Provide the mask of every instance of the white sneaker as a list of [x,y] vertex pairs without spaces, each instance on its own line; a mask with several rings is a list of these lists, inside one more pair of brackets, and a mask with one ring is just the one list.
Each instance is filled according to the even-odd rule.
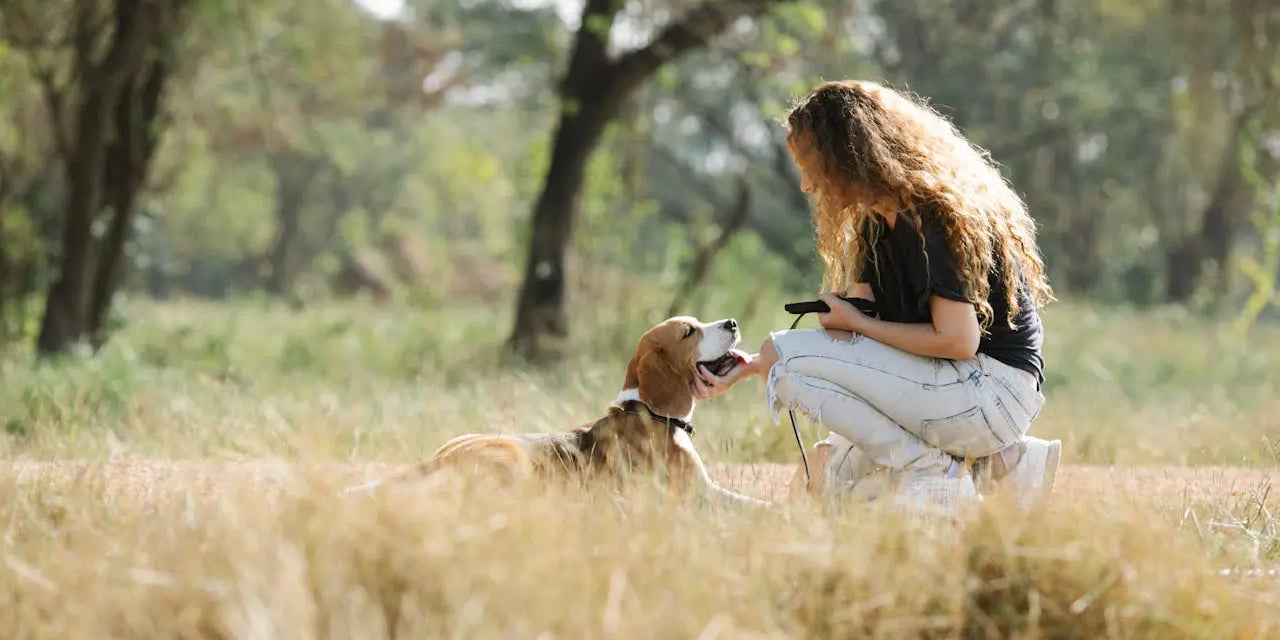
[[960,507],[967,503],[982,500],[972,478],[967,472],[957,477],[949,477],[935,471],[901,472],[894,503],[914,513],[923,514],[935,514],[950,517],[956,516]]
[[824,493],[828,498],[844,500],[872,501],[891,492],[891,471],[878,466],[860,449],[847,439],[832,431],[820,444],[829,447],[830,451],[823,470],[823,483]]
[[842,435],[832,432],[820,444],[831,447],[823,472],[825,493],[828,498],[844,501],[873,501],[892,498],[896,504],[914,511],[953,511],[958,505],[970,499],[981,499],[974,481],[968,472],[958,477],[948,478],[946,473],[957,471],[957,467],[924,471],[897,471],[877,465],[860,449]]
[[830,493],[838,493],[849,489],[867,472],[865,455],[851,441],[833,432],[817,444],[827,446],[830,450],[823,470],[824,476],[824,486]]
[[1013,493],[1015,504],[1020,508],[1028,508],[1039,504],[1052,489],[1055,482],[1061,454],[1061,440],[1048,440],[1027,436],[1020,442],[1021,454],[1018,463],[1008,475],[997,482],[998,485],[1008,486]]

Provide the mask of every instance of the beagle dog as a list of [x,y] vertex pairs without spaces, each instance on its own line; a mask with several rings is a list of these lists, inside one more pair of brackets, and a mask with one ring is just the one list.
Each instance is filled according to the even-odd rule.
[[[641,337],[626,370],[622,389],[603,417],[569,432],[532,434],[465,434],[449,440],[428,459],[394,480],[422,478],[447,468],[463,472],[488,471],[507,483],[535,480],[566,480],[583,484],[618,483],[635,473],[649,473],[663,478],[676,491],[698,490],[717,501],[736,504],[764,505],[769,504],[722,488],[711,479],[693,443],[694,382],[700,364],[716,375],[725,375],[747,360],[736,348],[741,338],[737,322],[731,318],[705,324],[692,317],[676,316],[653,326]],[[383,480],[345,490],[349,492],[375,488],[387,482]]]

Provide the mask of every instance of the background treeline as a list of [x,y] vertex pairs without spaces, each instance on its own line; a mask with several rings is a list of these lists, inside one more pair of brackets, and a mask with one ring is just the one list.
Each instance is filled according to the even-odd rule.
[[777,122],[789,102],[823,78],[877,78],[924,95],[1001,163],[1037,219],[1050,274],[1060,296],[1147,305],[1167,302],[1255,317],[1273,314],[1280,250],[1280,7],[1270,0],[860,0],[853,2],[761,0],[528,2],[411,0],[389,19],[348,0],[6,0],[0,8],[0,337],[50,353],[110,335],[112,295],[228,297],[259,293],[299,303],[360,292],[429,306],[446,300],[519,306],[511,336],[525,351],[543,352],[568,330],[564,309],[575,300],[609,300],[642,280],[668,287],[673,311],[715,288],[747,294],[765,288],[811,294],[819,281],[807,210]]

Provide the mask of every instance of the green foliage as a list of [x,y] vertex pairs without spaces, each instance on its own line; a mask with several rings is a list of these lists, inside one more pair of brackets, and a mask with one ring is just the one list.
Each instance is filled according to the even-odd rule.
[[1240,332],[1247,333],[1254,327],[1259,316],[1268,306],[1280,306],[1280,214],[1280,178],[1275,179],[1269,190],[1264,179],[1255,167],[1256,156],[1247,145],[1241,145],[1244,152],[1241,160],[1247,179],[1261,194],[1260,201],[1251,212],[1250,221],[1256,232],[1260,246],[1258,259],[1246,255],[1240,259],[1239,268],[1251,285],[1252,290],[1245,302],[1236,326]]
[[[588,168],[570,264],[571,339],[566,360],[551,370],[512,366],[503,347],[528,240],[528,214],[541,189],[557,110],[580,107],[555,101],[570,34],[557,3],[411,0],[405,17],[380,23],[346,0],[195,1],[192,36],[170,51],[178,68],[165,106],[169,127],[137,219],[118,331],[102,350],[34,364],[30,350],[59,229],[50,213],[63,196],[55,144],[33,63],[61,59],[67,1],[17,0],[0,12],[0,338],[23,342],[0,347],[0,455],[9,460],[243,458],[412,463],[463,431],[562,431],[597,417],[616,393],[639,334],[662,317],[697,245],[724,224],[740,179],[751,185],[751,216],[678,313],[741,321],[747,350],[790,323],[781,303],[814,293],[818,277],[806,200],[798,191],[777,120],[793,100],[822,78],[880,78],[926,96],[999,161],[1036,216],[1052,279],[1068,300],[1046,310],[1047,403],[1031,433],[1065,439],[1064,508],[1024,519],[987,511],[962,536],[886,525],[884,518],[797,511],[800,517],[707,518],[705,511],[640,500],[628,518],[586,518],[565,545],[564,504],[486,493],[475,500],[332,501],[333,475],[283,507],[257,492],[212,499],[174,481],[176,499],[131,506],[74,472],[72,489],[8,479],[10,534],[0,592],[20,595],[8,622],[54,636],[116,620],[124,631],[167,620],[221,632],[246,620],[282,629],[355,628],[391,635],[385,616],[400,605],[435,635],[603,635],[599,626],[652,613],[666,636],[840,636],[1267,637],[1275,632],[1275,592],[1209,573],[1209,563],[1258,565],[1280,561],[1280,522],[1266,485],[1214,492],[1180,479],[1158,493],[1143,476],[1075,465],[1216,465],[1198,477],[1220,477],[1222,464],[1276,469],[1280,326],[1272,321],[1280,269],[1280,165],[1263,144],[1279,125],[1273,94],[1253,112],[1240,107],[1276,74],[1277,12],[1234,0],[1220,6],[1159,0],[1023,3],[934,0],[787,3],[661,71],[612,125]],[[754,379],[697,408],[698,449],[711,464],[798,461],[789,426],[765,413],[763,383]],[[1239,266],[1201,287],[1225,299],[1222,319],[1159,303],[1178,248],[1202,229],[1208,199],[1223,185],[1227,213],[1248,221],[1228,239]],[[298,197],[297,277],[285,301],[259,296],[290,194]],[[626,36],[658,29],[687,3],[628,2],[616,24],[589,24],[624,50]],[[587,598],[561,621],[548,583]],[[503,608],[473,598],[477,585],[506,596]],[[491,572],[493,558],[522,569],[514,582]],[[826,435],[817,425],[801,424],[806,442]],[[552,606],[529,606],[528,593],[547,595]],[[54,47],[30,56],[32,35]],[[1229,174],[1238,151],[1244,174]]]
[[[930,1],[843,3],[812,0],[782,4],[660,72],[610,130],[589,168],[570,271],[571,295],[591,299],[604,290],[632,290],[634,281],[678,283],[699,239],[725,221],[740,176],[752,186],[751,220],[717,260],[710,282],[690,303],[749,308],[761,288],[811,293],[818,277],[806,200],[797,190],[778,119],[794,99],[823,78],[874,77],[923,94],[999,161],[1037,220],[1051,278],[1059,291],[1109,302],[1155,303],[1163,299],[1175,248],[1199,231],[1208,195],[1214,192],[1240,97],[1260,91],[1255,75],[1274,47],[1274,15],[1207,14],[1163,0],[1055,4]],[[381,23],[348,1],[197,2],[191,38],[176,52],[180,71],[166,107],[171,119],[131,248],[126,291],[223,297],[259,288],[268,277],[285,191],[301,193],[298,231],[293,237],[297,276],[292,298],[302,302],[382,288],[405,300],[511,304],[526,251],[528,217],[548,164],[550,133],[561,105],[554,98],[571,32],[553,7],[485,1],[471,3],[410,2],[411,14]],[[30,62],[6,29],[0,36],[0,207],[5,256],[37,265],[43,287],[57,226],[43,216],[62,196],[48,124]],[[1225,272],[1220,306],[1265,320],[1266,250]],[[1262,108],[1242,140],[1259,159],[1256,179],[1230,188],[1229,205],[1255,201],[1277,175],[1260,142],[1277,125],[1273,113]],[[627,29],[656,29],[685,6],[649,2],[623,8],[611,48],[626,49]],[[1245,225],[1230,244],[1244,252],[1265,246],[1266,231]],[[23,2],[36,24],[59,25],[57,4]],[[1238,34],[1251,23],[1264,35],[1248,45]],[[624,312],[646,317],[652,308],[628,302]],[[20,313],[12,331],[28,332],[29,317]]]
[[[74,357],[33,368],[23,354],[0,355],[0,425],[8,425],[0,450],[9,457],[106,456],[119,451],[159,457],[216,456],[229,444],[268,457],[301,450],[327,458],[347,458],[357,440],[361,459],[408,461],[430,451],[451,436],[469,430],[553,431],[570,428],[594,417],[616,393],[639,334],[659,319],[670,295],[655,284],[642,285],[617,276],[615,288],[592,289],[590,303],[575,305],[575,334],[567,361],[553,371],[514,368],[504,360],[503,337],[512,312],[508,305],[442,304],[424,307],[393,304],[379,309],[359,302],[313,305],[303,311],[260,300],[163,303],[131,301],[123,305],[124,327],[97,357]],[[1258,347],[1280,341],[1280,328],[1260,324],[1249,337],[1236,335],[1229,322],[1204,321],[1177,310],[1154,313],[1076,303],[1053,305],[1046,313],[1047,404],[1031,430],[1041,437],[1063,437],[1069,463],[1275,466],[1274,415],[1278,409],[1272,374],[1280,365],[1280,352]],[[764,407],[762,382],[753,380],[698,408],[699,446],[712,462],[795,461],[797,452],[784,415],[776,426]],[[781,311],[781,302],[794,298],[770,286],[767,273],[782,266],[762,259],[746,274],[732,263],[756,255],[755,240],[743,236],[711,277],[739,285],[709,289],[679,311],[707,319],[735,317],[744,325],[744,349],[755,350],[769,331],[786,328],[792,319]],[[826,434],[801,421],[807,442]],[[599,265],[600,279],[613,277],[610,267]],[[801,328],[817,327],[811,318]]]

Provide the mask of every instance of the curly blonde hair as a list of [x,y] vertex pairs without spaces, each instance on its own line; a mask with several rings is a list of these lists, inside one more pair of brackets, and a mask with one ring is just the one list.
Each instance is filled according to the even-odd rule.
[[888,197],[914,215],[918,205],[930,206],[942,223],[960,276],[984,330],[992,322],[988,276],[998,260],[1007,289],[1010,325],[1019,310],[1020,282],[1029,290],[1032,303],[1040,307],[1054,299],[1036,243],[1036,226],[1018,195],[1011,189],[985,151],[967,141],[949,121],[915,97],[872,82],[847,80],[822,83],[794,106],[786,118],[788,146],[794,158],[812,181],[818,251],[825,264],[824,287],[843,292],[865,275],[860,272],[875,238],[863,237],[874,206]]

